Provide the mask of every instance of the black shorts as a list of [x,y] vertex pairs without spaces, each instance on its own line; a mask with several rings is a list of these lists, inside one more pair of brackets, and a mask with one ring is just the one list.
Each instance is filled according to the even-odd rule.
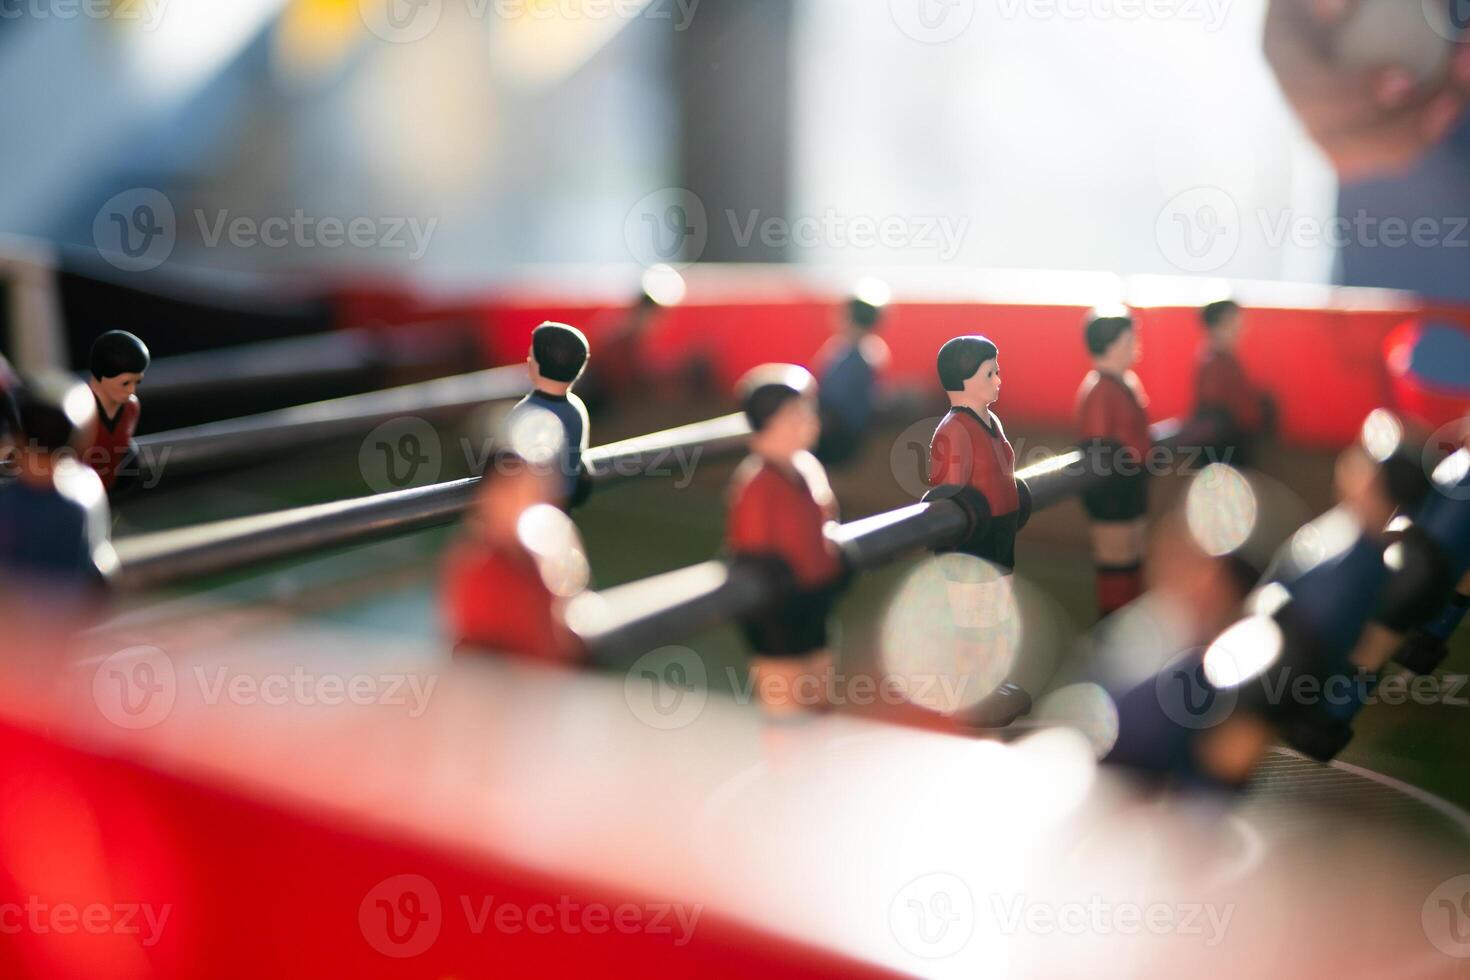
[[841,591],[840,582],[817,590],[803,591],[790,595],[779,605],[757,616],[742,620],[740,626],[754,654],[767,657],[801,657],[828,648],[828,621],[835,602]]
[[1149,476],[1145,471],[1134,474],[1110,474],[1083,493],[1084,506],[1092,521],[1102,523],[1130,522],[1146,516],[1148,509]]
[[959,552],[983,559],[1007,572],[1013,571],[1015,563],[1015,541],[1019,528],[1021,513],[1017,511],[986,520],[980,530],[953,547],[935,549],[936,554]]

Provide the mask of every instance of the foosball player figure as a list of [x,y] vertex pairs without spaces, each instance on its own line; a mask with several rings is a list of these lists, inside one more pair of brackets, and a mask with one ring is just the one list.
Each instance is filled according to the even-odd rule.
[[650,375],[648,339],[662,317],[668,303],[677,302],[682,296],[683,285],[679,273],[669,267],[656,267],[647,271],[637,298],[630,307],[608,312],[600,322],[595,324],[593,334],[598,340],[598,357],[579,384],[580,392],[589,409],[594,412],[645,396],[648,386],[660,380]]
[[1091,536],[1097,576],[1097,595],[1100,617],[1106,617],[1138,597],[1142,591],[1142,567],[1149,481],[1146,463],[1152,444],[1146,411],[1148,399],[1132,368],[1141,354],[1131,310],[1121,307],[1091,310],[1084,324],[1084,340],[1094,366],[1079,388],[1076,407],[1079,442],[1092,483],[1082,496],[1091,524]]
[[1230,695],[1216,689],[1204,672],[1203,648],[1243,616],[1245,599],[1258,584],[1290,519],[1265,486],[1222,464],[1193,476],[1181,506],[1163,515],[1149,533],[1149,591],[1099,628],[1089,676],[1112,696],[1117,710],[1117,732],[1104,760],[1157,784],[1183,788],[1232,789],[1244,784],[1275,734],[1267,717],[1255,710],[1235,711]]
[[136,392],[150,363],[150,353],[143,341],[127,331],[115,330],[102,334],[92,345],[89,356],[90,377],[87,383],[95,399],[98,424],[95,439],[82,453],[81,459],[96,471],[109,495],[114,494],[129,462],[136,458],[133,440],[141,413],[141,405]]
[[1415,521],[1416,526],[1442,551],[1452,579],[1458,576],[1458,583],[1446,603],[1430,619],[1411,630],[1394,656],[1396,662],[1417,674],[1428,675],[1439,667],[1448,653],[1448,641],[1463,621],[1470,606],[1470,430],[1467,430],[1466,444],[1439,464],[1433,474],[1433,488]]
[[1240,467],[1251,466],[1258,442],[1270,434],[1275,418],[1274,403],[1269,394],[1254,386],[1246,374],[1237,352],[1245,321],[1243,309],[1234,300],[1221,300],[1204,306],[1199,314],[1207,337],[1200,352],[1196,378],[1196,417],[1214,422],[1216,435],[1212,448],[1217,461]]
[[[1000,397],[1001,379],[997,345],[981,335],[955,337],[942,346],[937,357],[937,373],[952,406],[937,428],[930,444],[929,483],[932,488],[924,499],[954,498],[972,518],[972,531],[964,541],[938,552],[966,554],[980,562],[945,565],[951,610],[959,633],[958,659],[983,674],[994,674],[985,668],[1013,661],[1016,622],[1013,580],[1016,535],[1030,517],[1030,490],[1015,476],[1014,451],[991,407]],[[1030,710],[1031,698],[1021,686],[1005,681],[959,720],[980,728],[1003,727]]]
[[443,579],[443,613],[458,654],[492,652],[570,663],[581,658],[581,644],[565,623],[565,605],[586,589],[590,572],[583,544],[575,524],[559,507],[562,482],[556,451],[548,452],[544,441],[518,449],[512,444],[498,447],[485,473],[461,540],[449,553]]
[[87,386],[68,378],[34,379],[17,394],[19,432],[16,478],[0,486],[0,577],[8,580],[0,593],[19,594],[48,606],[91,602],[116,568],[117,560],[109,540],[110,518],[106,494],[96,472],[77,461],[77,454],[94,439],[97,420],[95,404]]
[[[1271,616],[1281,636],[1280,654],[1252,689],[1268,710],[1285,741],[1319,761],[1333,758],[1352,737],[1351,723],[1377,685],[1377,675],[1411,626],[1432,616],[1449,594],[1452,581],[1436,550],[1418,528],[1389,531],[1396,514],[1417,514],[1430,488],[1417,450],[1404,436],[1400,421],[1381,409],[1369,415],[1358,441],[1341,453],[1334,476],[1339,505],[1302,528],[1284,547],[1256,601],[1257,612]],[[1302,677],[1310,678],[1311,688],[1299,695],[1297,685]]]
[[835,544],[826,535],[827,526],[837,520],[838,508],[824,469],[810,451],[821,435],[815,380],[803,367],[775,363],[752,369],[736,389],[751,428],[750,454],[735,471],[730,488],[726,548],[735,561],[762,563],[781,583],[781,598],[774,606],[741,622],[752,653],[751,669],[756,695],[769,718],[797,717],[805,710],[826,709],[833,662],[828,645],[828,618],[850,576]]
[[839,331],[820,351],[817,356],[822,433],[815,455],[827,466],[840,466],[858,456],[875,413],[879,376],[890,360],[889,348],[876,332],[883,319],[885,297],[875,290],[861,290],[846,303]]
[[18,380],[11,370],[4,356],[0,353],[0,483],[16,476],[16,456],[20,430],[17,404],[15,398],[18,387]]
[[[1416,532],[1393,534],[1387,530],[1395,512],[1413,512],[1424,498],[1426,483],[1417,455],[1405,440],[1400,423],[1386,412],[1374,412],[1365,424],[1360,440],[1341,454],[1335,474],[1339,506],[1301,528],[1282,548],[1267,573],[1268,582],[1247,601],[1254,614],[1222,632],[1205,652],[1171,665],[1155,682],[1142,685],[1118,702],[1123,732],[1134,718],[1132,739],[1120,738],[1116,751],[1126,763],[1140,756],[1155,764],[1166,755],[1197,777],[1229,786],[1242,784],[1276,738],[1323,762],[1337,754],[1352,736],[1351,721],[1375,686],[1377,672],[1407,623],[1429,614],[1446,581]],[[1170,732],[1148,731],[1140,738],[1137,720],[1166,716],[1176,724]],[[1184,691],[1176,697],[1171,682],[1182,678]]]
[[510,421],[513,426],[517,417],[533,409],[548,412],[561,423],[563,443],[560,467],[563,475],[562,506],[569,510],[584,502],[591,490],[590,476],[585,472],[582,460],[589,446],[590,426],[586,406],[571,390],[587,366],[590,350],[586,337],[574,327],[562,323],[546,322],[535,328],[527,361],[533,389],[512,411]]

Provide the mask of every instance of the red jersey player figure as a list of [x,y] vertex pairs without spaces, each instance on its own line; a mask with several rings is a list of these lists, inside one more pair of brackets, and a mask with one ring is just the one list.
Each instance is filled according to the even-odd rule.
[[680,273],[667,265],[656,265],[644,271],[638,296],[631,307],[608,314],[593,323],[589,331],[598,340],[598,355],[577,387],[591,413],[649,396],[649,388],[657,388],[667,382],[650,356],[657,344],[652,343],[667,310],[682,301],[687,287]]
[[1218,438],[1214,447],[1217,461],[1240,467],[1250,466],[1256,442],[1270,431],[1275,410],[1270,395],[1252,386],[1236,353],[1240,337],[1244,328],[1244,314],[1238,303],[1227,299],[1208,304],[1201,311],[1201,319],[1208,337],[1201,351],[1196,379],[1196,416],[1214,420],[1218,427]]
[[[1030,493],[1024,482],[1015,477],[1013,449],[991,407],[1000,397],[1001,381],[997,345],[981,335],[957,337],[942,345],[937,358],[938,375],[952,406],[935,431],[930,448],[929,484],[934,488],[926,498],[956,496],[976,515],[976,527],[968,539],[948,551],[971,555],[982,563],[945,563],[951,609],[960,633],[956,652],[964,679],[974,673],[995,674],[1008,670],[1014,657],[1016,613],[1013,585],[1016,534],[1030,517]],[[1006,682],[987,694],[961,719],[980,727],[1002,727],[1030,710],[1031,698],[1019,686]]]
[[751,430],[750,455],[738,468],[731,483],[726,548],[738,560],[768,562],[786,581],[779,605],[741,623],[752,651],[752,675],[756,696],[771,717],[791,717],[805,708],[825,709],[832,662],[828,648],[827,621],[832,607],[848,577],[836,545],[825,535],[826,526],[837,520],[837,504],[822,466],[810,452],[820,436],[815,380],[804,368],[776,363],[751,370],[737,386]]
[[[448,628],[458,652],[491,651],[555,661],[572,661],[581,657],[581,645],[564,621],[565,604],[587,587],[590,572],[579,530],[559,507],[561,477],[557,463],[562,447],[549,448],[539,435],[519,451],[513,434],[505,447],[497,449],[485,473],[462,541],[453,549],[447,562],[443,582],[443,609]],[[550,416],[536,428],[541,432],[560,423]]]
[[125,331],[115,330],[102,334],[92,345],[89,356],[90,377],[88,383],[95,399],[98,418],[97,434],[90,446],[83,451],[81,459],[95,470],[109,494],[113,493],[125,462],[133,452],[132,442],[141,412],[141,406],[136,391],[150,363],[149,350],[138,337]]
[[1077,396],[1077,415],[1080,444],[1096,482],[1084,494],[1084,506],[1090,518],[1100,617],[1105,617],[1141,595],[1145,519],[1148,505],[1148,475],[1145,465],[1152,443],[1146,412],[1148,400],[1132,368],[1141,353],[1131,312],[1125,307],[1092,310],[1084,323],[1084,339],[1095,368],[1084,379]]

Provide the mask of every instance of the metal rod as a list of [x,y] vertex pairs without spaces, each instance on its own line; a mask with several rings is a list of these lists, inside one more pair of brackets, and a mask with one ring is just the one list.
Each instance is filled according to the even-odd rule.
[[[126,537],[115,542],[121,568],[113,583],[117,590],[134,591],[295,557],[326,549],[349,546],[454,523],[471,503],[478,477],[441,484],[211,523],[193,527]],[[590,449],[584,460],[599,486],[634,476],[667,474],[666,461],[679,453],[698,461],[744,449],[745,416],[734,414]]]
[[470,503],[478,477],[450,483],[233,519],[196,526],[123,538],[116,543],[121,567],[113,583],[118,590],[135,591],[350,544],[365,544],[378,539],[453,523]]
[[[772,573],[759,563],[713,561],[577,598],[568,609],[568,622],[583,641],[593,662],[617,666],[659,645],[677,641],[711,627],[755,613],[777,600],[780,584]],[[828,532],[853,570],[870,570],[887,564],[909,552],[955,545],[971,532],[971,516],[954,500],[941,499],[915,504],[844,524]],[[1079,494],[1101,476],[1085,468],[1083,453],[1073,450],[1018,471],[1031,492],[1033,513]],[[1168,448],[1207,443],[1214,433],[1209,423],[1184,425],[1173,419],[1151,427],[1155,445]]]
[[428,418],[445,417],[469,411],[488,402],[515,398],[528,391],[528,375],[524,365],[509,366],[302,405],[270,412],[147,435],[136,440],[139,461],[157,478],[169,471],[199,470],[256,460],[338,438],[364,433],[381,423],[403,416]]
[[156,359],[148,369],[144,391],[149,402],[234,393],[263,386],[374,376],[391,369],[427,368],[453,364],[467,352],[469,337],[462,331],[424,327],[403,326],[384,331],[366,328],[341,330],[249,344]]

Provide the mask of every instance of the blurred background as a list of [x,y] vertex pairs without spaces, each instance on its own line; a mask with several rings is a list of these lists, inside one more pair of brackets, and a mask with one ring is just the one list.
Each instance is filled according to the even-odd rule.
[[[484,285],[532,263],[649,263],[645,198],[686,189],[698,203],[685,232],[668,225],[662,260],[1109,270],[1120,274],[1210,272],[1238,278],[1330,282],[1335,264],[1331,246],[1272,234],[1281,219],[1326,222],[1336,213],[1336,177],[1286,107],[1260,51],[1264,0],[1202,0],[1161,5],[1164,16],[1023,1],[903,0],[854,4],[831,0],[297,0],[80,0],[10,17],[3,25],[0,83],[29,95],[0,106],[9,159],[0,199],[0,230],[56,241],[119,250],[121,227],[101,216],[117,194],[156,190],[172,205],[173,262],[222,269],[385,268],[434,284]],[[1222,187],[1244,218],[1233,255],[1184,269],[1157,228],[1179,195]],[[292,233],[263,248],[229,232],[228,221],[297,215],[310,219],[417,219],[425,234],[336,246]],[[862,228],[891,220],[887,234]]]

